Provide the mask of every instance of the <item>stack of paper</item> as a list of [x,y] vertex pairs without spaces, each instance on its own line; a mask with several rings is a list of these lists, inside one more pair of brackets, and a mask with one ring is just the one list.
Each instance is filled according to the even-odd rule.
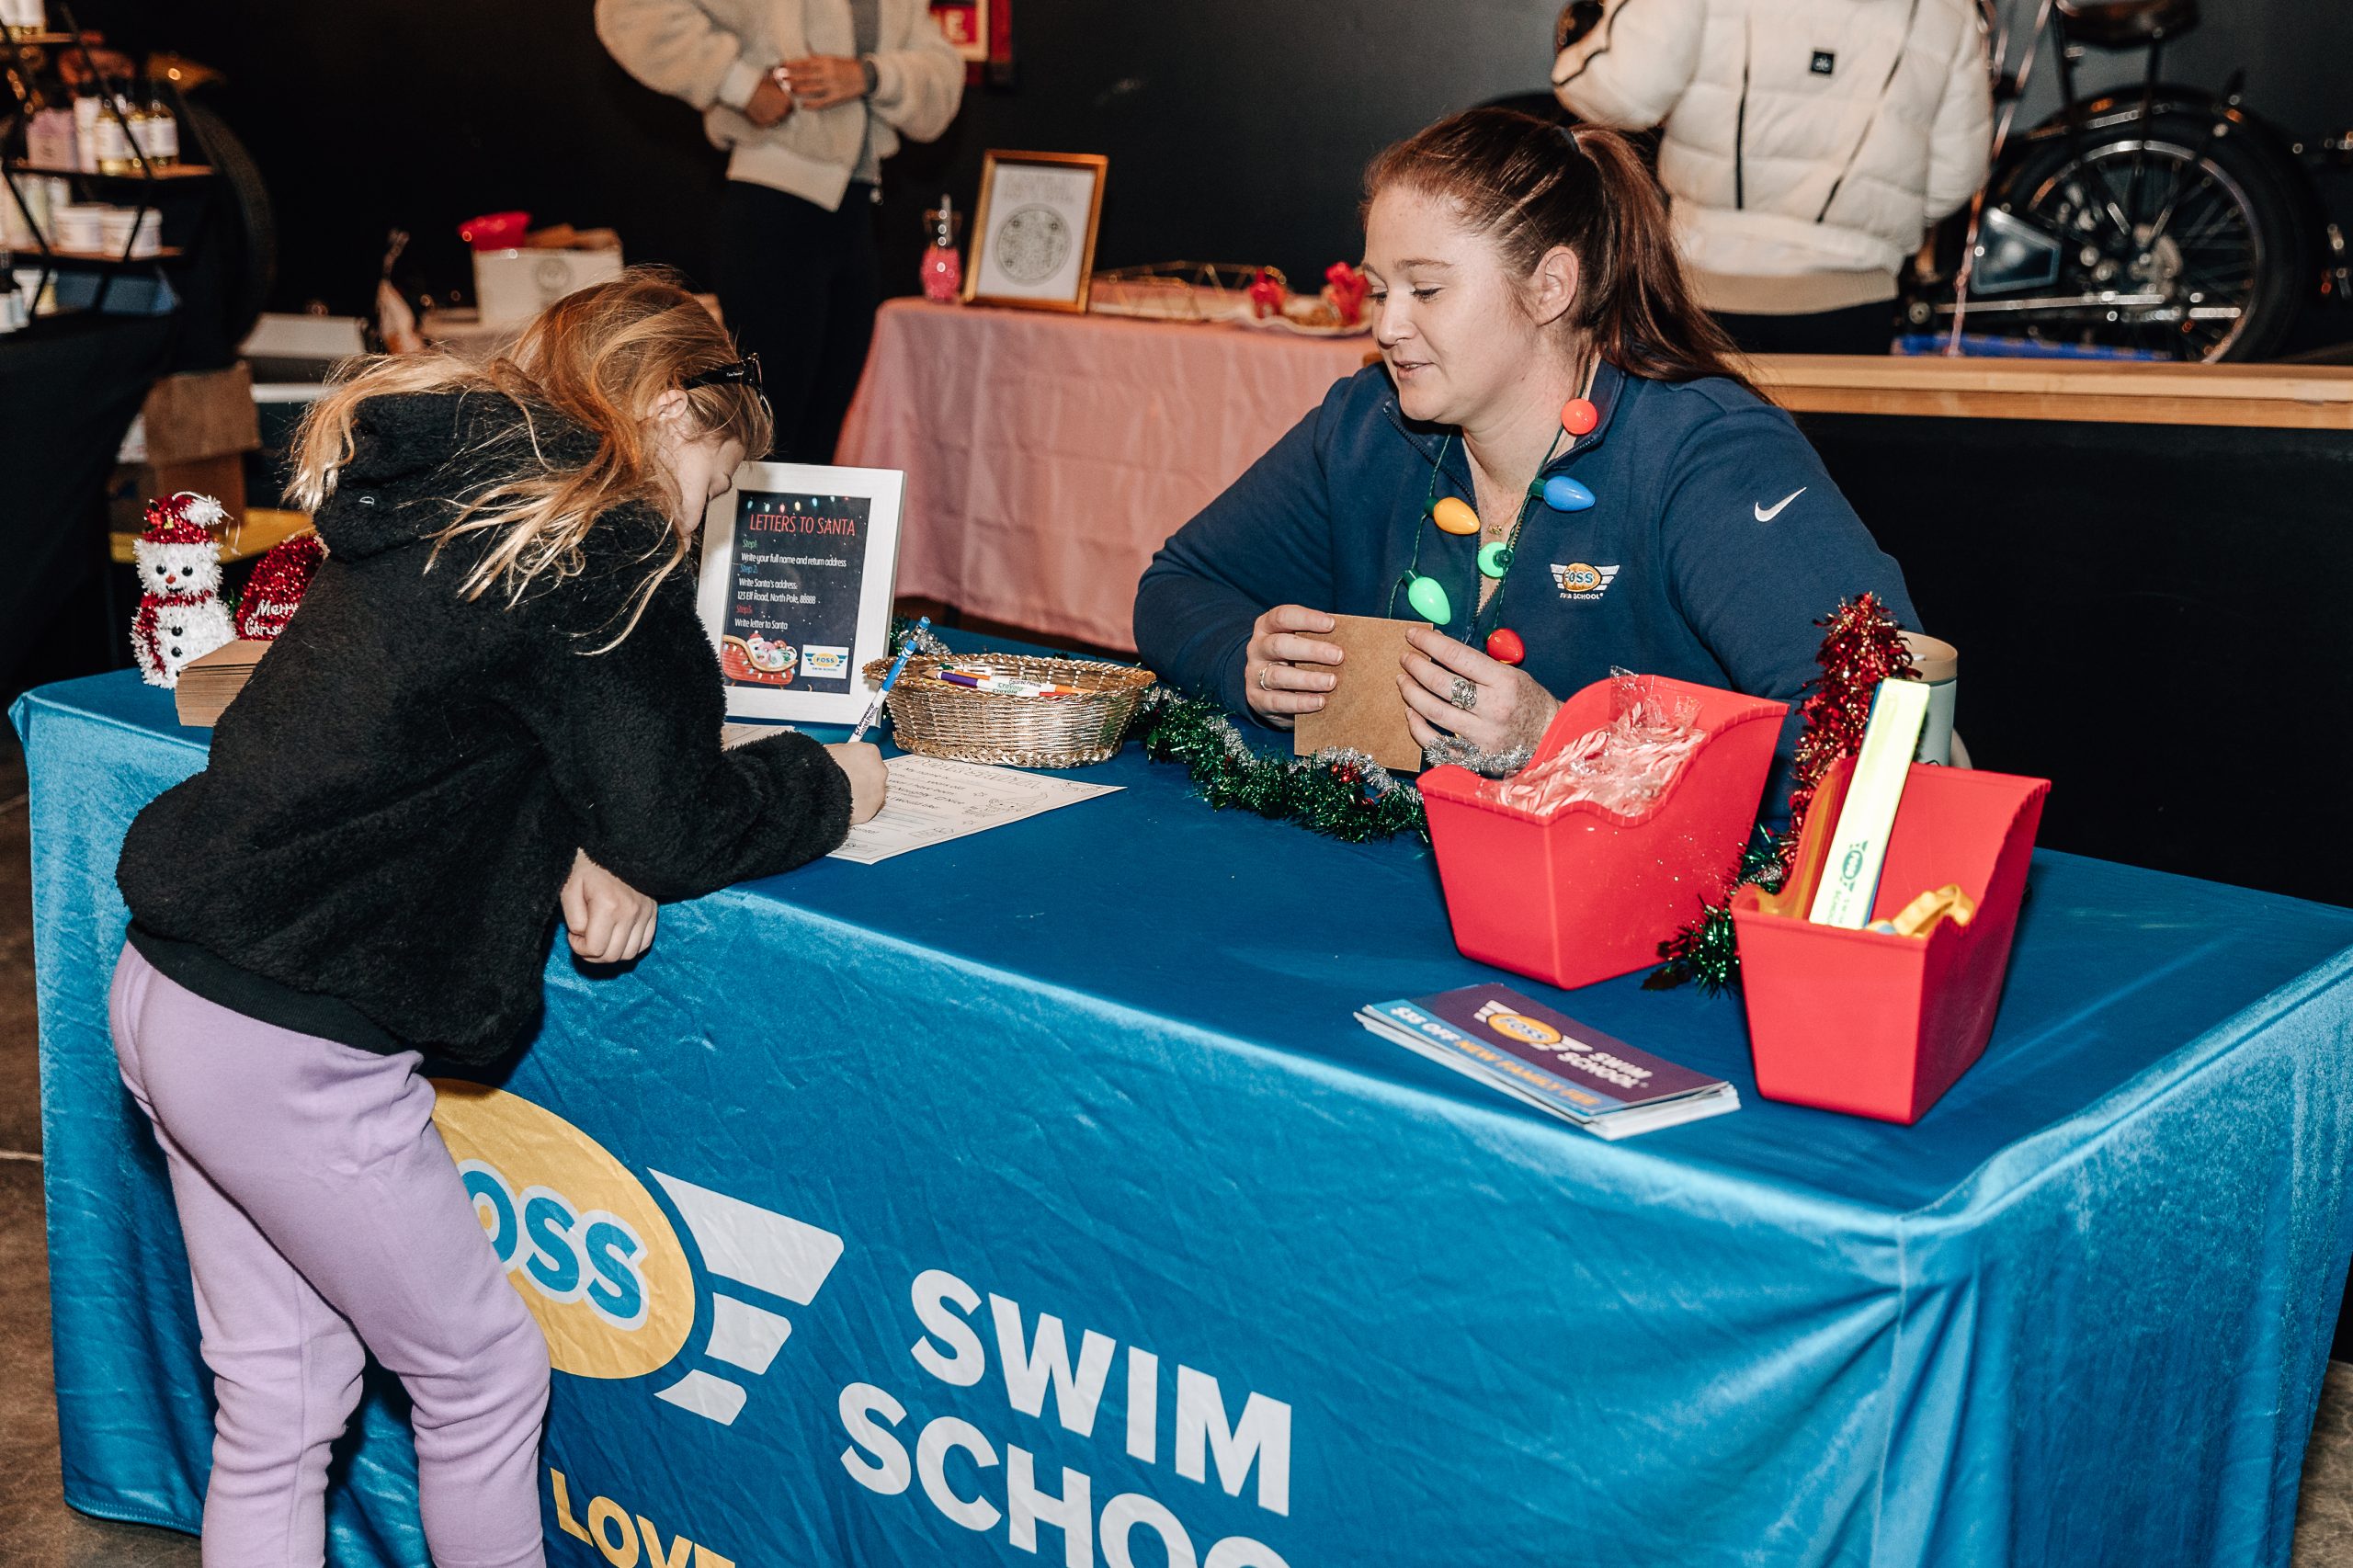
[[179,721],[184,726],[210,727],[243,687],[271,644],[268,641],[235,640],[184,666],[175,687],[175,702]]

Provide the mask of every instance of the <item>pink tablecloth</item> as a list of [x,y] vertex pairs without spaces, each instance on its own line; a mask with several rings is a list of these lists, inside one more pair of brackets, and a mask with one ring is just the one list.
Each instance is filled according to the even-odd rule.
[[1133,588],[1154,551],[1363,361],[1370,338],[1319,339],[1247,328],[938,305],[904,299],[883,306],[867,369],[837,449],[842,464],[904,470],[907,479],[898,591],[946,602],[973,616],[1120,650],[1131,649]]

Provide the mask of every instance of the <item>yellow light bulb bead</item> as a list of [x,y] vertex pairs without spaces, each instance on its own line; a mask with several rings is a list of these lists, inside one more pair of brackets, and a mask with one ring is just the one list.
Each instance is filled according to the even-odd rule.
[[1460,536],[1477,533],[1481,527],[1479,517],[1470,505],[1458,497],[1447,497],[1437,502],[1431,511],[1432,521],[1444,532]]

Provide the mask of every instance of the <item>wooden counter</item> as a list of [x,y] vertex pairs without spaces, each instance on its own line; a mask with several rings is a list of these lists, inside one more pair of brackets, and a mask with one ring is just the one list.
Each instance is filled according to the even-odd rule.
[[1819,356],[1759,356],[1754,361],[1763,391],[1793,413],[2353,431],[2353,367],[2163,364],[2117,361]]

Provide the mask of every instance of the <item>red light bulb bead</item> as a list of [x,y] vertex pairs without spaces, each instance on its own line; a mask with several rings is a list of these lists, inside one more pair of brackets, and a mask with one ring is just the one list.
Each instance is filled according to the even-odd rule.
[[1597,426],[1599,420],[1598,410],[1593,403],[1583,397],[1570,399],[1563,406],[1560,416],[1563,428],[1572,437],[1581,437],[1590,433]]
[[1485,651],[1489,657],[1507,665],[1517,665],[1522,663],[1527,655],[1524,642],[1517,632],[1508,628],[1497,628],[1489,634],[1485,642]]

